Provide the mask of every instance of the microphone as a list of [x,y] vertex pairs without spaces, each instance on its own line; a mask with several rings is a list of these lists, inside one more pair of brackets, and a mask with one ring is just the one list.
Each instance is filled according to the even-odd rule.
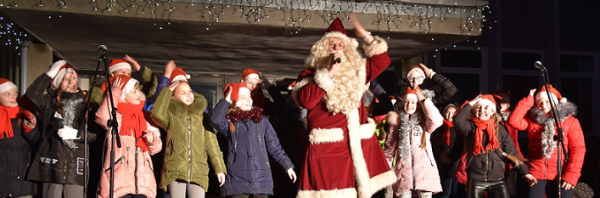
[[341,64],[341,58],[338,58],[334,60],[335,62],[339,64],[340,62]]
[[547,71],[547,69],[542,65],[541,61],[537,61],[534,63],[534,67],[541,70],[542,71]]
[[98,48],[98,51],[102,53],[102,54],[106,54],[107,50],[107,47],[105,45],[101,44]]

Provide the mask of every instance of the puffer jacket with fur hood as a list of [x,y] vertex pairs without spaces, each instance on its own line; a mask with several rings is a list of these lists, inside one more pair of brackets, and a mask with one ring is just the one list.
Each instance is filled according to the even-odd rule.
[[[430,134],[443,123],[443,117],[430,99],[427,99],[420,103],[423,111],[419,110],[415,113],[411,115],[401,112],[400,113],[393,111],[388,114],[387,121],[389,125],[389,132],[386,139],[384,153],[390,166],[396,157],[396,161],[394,169],[397,176],[397,182],[392,185],[395,195],[399,196],[403,193],[413,190],[427,191],[435,193],[442,191],[438,169],[434,158],[430,141]],[[426,138],[426,149],[421,149],[422,137],[424,134]],[[424,113],[424,116],[418,115]]]
[[[162,143],[159,129],[146,122],[147,127],[146,132],[154,136],[152,143],[147,143],[148,147],[147,151],[143,152],[136,144],[139,140],[133,136],[125,135],[120,135],[121,144],[121,148],[115,149],[115,162],[114,185],[114,197],[121,197],[128,194],[143,195],[147,197],[156,197],[157,188],[153,165],[150,156],[160,152],[162,148]],[[110,152],[112,148],[111,143],[112,139],[111,130],[106,126],[107,121],[110,117],[108,110],[108,97],[105,97],[101,105],[96,114],[96,122],[107,130],[106,151],[105,158],[100,178],[100,186],[98,190],[98,198],[104,198],[109,197],[110,171],[112,171],[110,167]],[[118,102],[122,93],[120,89],[116,88],[112,88],[115,105],[118,109]],[[117,112],[117,120],[120,128],[122,125],[122,115]]]
[[[527,131],[529,141],[528,148],[529,150],[527,158],[530,160],[528,164],[531,173],[536,179],[549,180],[555,180],[557,177],[557,161],[558,159],[556,143],[552,138],[555,134],[557,136],[555,122],[549,122],[553,119],[534,106],[534,96],[528,95],[519,102],[509,119],[509,124],[519,130]],[[563,180],[575,186],[580,176],[586,150],[584,140],[584,136],[578,119],[574,117],[577,113],[577,109],[576,105],[570,102],[562,102],[556,106],[559,112],[559,118],[563,129],[564,145],[569,155],[569,161],[565,161],[565,155],[561,149],[562,169],[562,180]],[[546,127],[546,123],[552,124],[548,128],[553,125],[552,130],[547,133]],[[545,147],[543,141],[549,142]]]

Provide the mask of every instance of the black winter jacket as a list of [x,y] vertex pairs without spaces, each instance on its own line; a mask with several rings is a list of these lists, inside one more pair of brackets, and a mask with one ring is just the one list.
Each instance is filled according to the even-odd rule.
[[[424,79],[423,84],[419,85],[422,90],[432,90],[432,91],[436,90],[436,86],[441,86],[441,92],[435,92],[434,96],[430,98],[426,93],[426,96],[432,100],[433,104],[437,106],[443,104],[447,102],[457,93],[457,89],[455,85],[449,80],[445,77],[440,74],[436,73],[431,79],[428,77]],[[407,88],[411,85],[406,78],[402,79],[398,79],[397,85],[396,96],[402,96]],[[396,102],[395,109],[397,109],[402,102]]]
[[[84,165],[88,166],[88,163],[84,163],[84,150],[83,133],[84,131],[82,123],[85,117],[83,112],[84,100],[84,94],[80,92],[76,93],[70,93],[62,92],[59,97],[63,106],[65,119],[60,119],[55,116],[55,112],[54,105],[57,99],[57,90],[48,87],[52,79],[43,73],[27,89],[26,96],[35,106],[42,116],[38,125],[41,125],[41,141],[30,169],[28,177],[29,180],[53,183],[66,184],[83,185]],[[63,141],[57,134],[58,129],[62,128],[65,123],[78,130],[78,134],[79,140]],[[96,140],[96,134],[88,132],[87,136],[88,144]]]
[[[505,165],[504,158],[500,149],[493,151],[487,151],[481,154],[473,155],[473,150],[475,138],[476,126],[469,118],[469,114],[472,108],[472,105],[467,104],[457,112],[453,122],[456,130],[464,134],[467,153],[467,165],[466,163],[467,178],[479,181],[498,181],[504,179]],[[497,139],[501,149],[506,153],[518,156],[518,153],[513,142],[504,126],[500,125],[499,128]],[[522,165],[516,170],[522,175],[530,174],[526,165]],[[486,133],[483,133],[482,140],[482,146],[485,147],[488,143],[488,138]]]
[[4,137],[0,139],[0,197],[18,197],[36,194],[36,184],[26,180],[27,171],[31,162],[32,154],[32,148],[39,138],[40,131],[36,127],[28,133],[24,133],[18,123],[18,117],[11,120],[14,136],[10,138]]

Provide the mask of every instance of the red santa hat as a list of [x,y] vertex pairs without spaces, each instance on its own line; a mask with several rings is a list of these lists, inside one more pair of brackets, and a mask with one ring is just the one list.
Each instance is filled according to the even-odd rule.
[[54,64],[50,67],[53,67],[62,65],[59,70],[57,74],[53,79],[52,84],[51,84],[53,88],[58,88],[59,85],[63,78],[66,73],[72,73],[76,76],[74,77],[78,77],[78,75],[74,68],[72,66],[68,65],[66,61],[62,60],[60,60],[53,63]]
[[9,80],[4,78],[0,78],[0,93],[2,93],[9,90],[13,89],[17,89],[17,87],[13,82]]
[[335,32],[339,32],[343,34],[347,37],[348,35],[345,30],[341,21],[338,16],[333,22],[332,22],[326,31],[326,33]]
[[181,68],[175,68],[172,72],[171,76],[170,77],[170,84],[171,84],[176,81],[183,81],[187,82],[190,77],[190,75],[184,72],[185,71]]
[[230,83],[226,85],[223,91],[223,92],[225,96],[230,89],[231,91],[231,99],[233,103],[237,102],[239,98],[239,96],[240,90],[244,89],[248,89],[248,91],[250,90],[246,87],[246,83],[243,82],[239,83]]
[[245,82],[249,80],[250,79],[256,79],[260,81],[260,77],[258,73],[258,70],[252,69],[246,69],[243,71],[243,75],[241,81],[241,82]]
[[496,104],[494,96],[491,94],[483,94],[482,93],[481,98],[475,105],[489,105],[487,106],[492,107],[492,111],[493,109],[495,113],[496,111]]
[[123,59],[112,59],[108,69],[110,74],[121,69],[129,69],[131,72],[132,68],[132,67],[130,63]]
[[418,101],[418,98],[415,92],[416,90],[420,90],[419,86],[414,89],[410,87],[408,87],[404,93],[404,95],[403,100],[405,101],[409,99],[414,99],[412,100]]
[[122,91],[121,100],[124,100],[127,93],[128,93],[133,90],[136,84],[140,82],[135,79],[125,75],[118,75],[111,78],[111,83],[114,84],[118,78],[119,80],[120,78],[121,86],[119,87]]
[[412,72],[416,72],[422,76],[425,77],[425,74],[423,70],[420,66],[413,66],[407,73],[407,79],[408,77]]
[[[552,101],[556,103],[558,103],[563,98],[559,91],[554,88],[551,84],[548,84],[548,87],[550,91],[550,97],[552,97]],[[537,95],[536,96],[536,101],[542,98],[549,98],[546,87],[545,86],[541,86],[543,87],[539,90]]]

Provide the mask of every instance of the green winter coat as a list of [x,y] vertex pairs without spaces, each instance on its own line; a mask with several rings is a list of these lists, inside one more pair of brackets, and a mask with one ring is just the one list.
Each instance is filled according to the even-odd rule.
[[[158,83],[158,79],[154,74],[151,69],[143,65],[140,70],[136,72],[132,72],[132,76],[131,77],[137,80],[142,82],[140,85],[140,89],[146,96],[146,98],[153,98],[155,94]],[[102,78],[93,86],[91,91],[92,95],[90,101],[92,109],[97,109],[102,102],[103,97],[103,93],[101,89],[102,84],[106,83],[106,79]]]
[[167,131],[164,163],[162,173],[162,179],[159,187],[166,191],[168,184],[176,180],[191,182],[199,185],[206,190],[208,190],[208,176],[209,170],[208,161],[210,161],[215,173],[226,173],[226,169],[220,149],[217,141],[216,134],[207,129],[211,129],[204,118],[209,116],[204,112],[207,106],[207,100],[201,95],[196,92],[194,104],[188,106],[178,100],[171,98],[173,92],[167,88],[163,88],[157,98],[151,111],[152,119],[161,127]]

